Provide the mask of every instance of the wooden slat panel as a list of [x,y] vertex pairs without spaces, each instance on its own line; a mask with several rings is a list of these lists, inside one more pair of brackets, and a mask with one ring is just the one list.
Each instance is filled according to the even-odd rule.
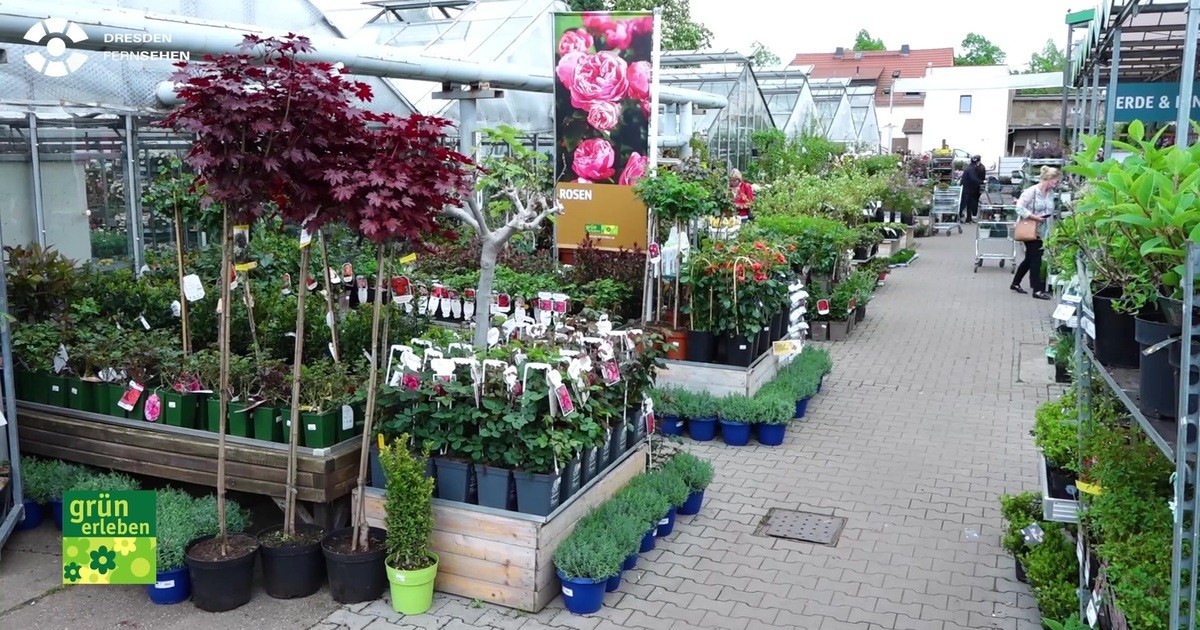
[[[537,548],[537,524],[531,521],[483,513],[464,508],[459,508],[434,504],[435,529],[451,533],[464,533],[478,539],[509,544],[519,547]],[[369,517],[381,522],[385,512],[383,490],[375,488],[366,488],[366,510]]]
[[531,570],[535,569],[536,552],[533,548],[482,540],[463,533],[434,529],[432,547],[440,553],[445,551],[480,560],[502,564],[506,563],[519,568]]
[[497,585],[519,588],[525,590],[532,590],[534,586],[535,570],[514,566],[507,562],[497,562],[481,560],[434,547],[433,551],[438,554],[440,559],[439,574],[444,572],[468,579],[482,581]]
[[522,589],[489,583],[439,571],[435,583],[435,587],[438,591],[473,599],[477,599],[528,612],[537,613],[545,604],[538,605],[535,592],[531,589]]

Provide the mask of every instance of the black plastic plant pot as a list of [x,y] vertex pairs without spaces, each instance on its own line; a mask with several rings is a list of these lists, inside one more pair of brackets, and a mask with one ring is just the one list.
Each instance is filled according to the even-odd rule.
[[862,323],[866,316],[866,304],[858,306],[855,312],[855,323]]
[[[369,464],[370,478],[369,487],[381,489],[386,488],[386,481],[380,459],[380,451],[377,444],[372,443],[369,450]],[[432,465],[432,459],[429,459],[429,465]]]
[[[1148,355],[1139,352],[1139,397],[1144,406],[1161,417],[1174,418],[1177,413],[1179,389],[1179,382],[1170,363],[1171,350],[1164,348]],[[1180,333],[1180,327],[1169,324],[1161,314],[1146,314],[1135,317],[1135,336],[1140,348],[1144,350],[1152,346]]]
[[578,456],[568,462],[564,468],[561,494],[564,500],[573,496],[582,489],[582,476],[581,471],[582,463],[580,457]]
[[1075,486],[1077,477],[1074,472],[1061,468],[1053,466],[1047,461],[1047,477],[1049,494],[1051,498],[1069,500],[1077,500],[1078,496],[1078,491]]
[[514,473],[516,485],[518,512],[539,516],[548,516],[558,506],[560,497],[561,473],[543,474],[535,474],[519,471]]
[[613,438],[611,428],[605,430],[603,443],[598,448],[597,454],[598,464],[597,463],[598,472],[607,469],[612,462],[612,450],[611,445]]
[[351,604],[372,601],[380,599],[388,585],[384,561],[386,553],[385,541],[386,531],[371,526],[368,533],[369,545],[366,550],[351,551],[351,538],[355,532],[353,528],[338,529],[326,535],[321,542],[329,584],[330,595],[340,604]]
[[1071,379],[1070,372],[1065,364],[1055,363],[1055,382],[1062,384],[1070,383]]
[[725,360],[726,365],[742,367],[749,367],[756,356],[755,347],[755,342],[751,341],[746,335],[728,335],[725,341],[725,347],[726,351]]
[[610,460],[615,463],[627,449],[627,434],[625,425],[622,421],[613,425],[610,430],[611,438],[609,442],[611,455]]
[[289,541],[277,546],[269,544],[273,534],[282,530],[282,525],[265,529],[258,535],[264,577],[263,586],[268,595],[277,599],[291,599],[310,596],[320,589],[325,579],[325,563],[320,542],[325,534],[324,529],[316,525],[298,524],[296,530],[299,541]]
[[[1173,369],[1172,376],[1173,381],[1178,383],[1181,375],[1182,350],[1180,342],[1169,346],[1169,362]],[[1200,379],[1200,343],[1194,343],[1192,349],[1193,362],[1190,378],[1190,382],[1194,383]],[[1187,414],[1195,413],[1200,403],[1197,396],[1188,396],[1187,403]],[[1196,426],[1188,426],[1186,438],[1188,444],[1197,438]]]
[[703,363],[709,363],[715,360],[716,350],[716,339],[713,333],[705,331],[689,331],[686,357],[687,361]]
[[759,331],[757,336],[756,345],[755,357],[757,357],[768,351],[771,346],[771,332],[769,326]]
[[438,456],[435,461],[439,497],[444,500],[468,503],[470,479],[472,467],[470,463]]
[[477,464],[474,469],[478,482],[478,501],[479,505],[503,510],[508,508],[509,487],[512,474],[511,469]]
[[788,320],[788,315],[786,311],[779,311],[772,320],[771,331],[770,337],[772,342],[782,339],[786,336]]
[[1022,562],[1020,559],[1014,559],[1015,575],[1017,580],[1021,583],[1028,583],[1026,572]]
[[1135,368],[1139,366],[1139,356],[1140,349],[1136,340],[1134,315],[1117,312],[1114,308],[1114,302],[1121,298],[1122,292],[1119,287],[1109,287],[1095,294],[1093,301],[1095,320],[1095,352],[1097,360],[1105,366]]
[[207,540],[214,539],[214,535],[207,535],[189,542],[185,549],[185,556],[192,585],[192,600],[196,607],[207,612],[223,612],[239,608],[251,600],[255,564],[259,550],[257,541],[249,536],[235,534],[230,536],[231,543],[240,553],[230,553],[227,557],[212,559],[193,558],[192,554],[197,545]]
[[582,460],[582,484],[585,485],[597,476],[599,469],[599,458],[596,447],[589,447],[584,449]]

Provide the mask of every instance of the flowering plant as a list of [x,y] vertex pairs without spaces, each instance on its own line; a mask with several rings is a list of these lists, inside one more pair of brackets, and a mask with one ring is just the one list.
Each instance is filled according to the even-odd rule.
[[[689,273],[693,291],[692,313],[702,315],[713,332],[745,335],[750,338],[766,327],[787,298],[788,279],[791,275],[786,254],[762,240],[729,244],[715,241],[707,251],[695,256]],[[713,301],[710,310],[709,295]]]
[[649,164],[649,131],[652,39],[654,20],[650,15],[589,12],[576,16],[559,16],[555,57],[557,130],[559,141],[556,180],[562,182],[634,185],[645,175]]

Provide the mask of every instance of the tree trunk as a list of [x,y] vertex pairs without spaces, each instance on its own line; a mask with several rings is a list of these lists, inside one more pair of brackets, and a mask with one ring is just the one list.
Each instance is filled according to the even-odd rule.
[[300,422],[300,392],[304,345],[306,300],[308,289],[307,279],[311,244],[302,247],[301,253],[297,302],[297,309],[291,398],[289,444],[284,517],[284,536],[291,537],[295,535],[297,489],[296,488],[298,445]]
[[181,212],[176,203],[174,211],[177,269],[177,275],[180,289],[179,293],[182,343],[182,352],[185,359],[190,355],[190,337],[188,307],[188,301],[183,288],[183,279],[185,275],[184,264],[184,255],[183,232]]
[[491,324],[491,315],[490,311],[496,267],[500,247],[490,242],[485,241],[481,250],[480,265],[480,275],[476,291],[476,309],[475,314],[476,326],[473,345],[482,350],[487,348],[487,337]]
[[324,230],[319,230],[318,235],[320,242],[325,294],[325,298],[327,310],[327,322],[330,328],[332,348],[332,358],[335,363],[340,362],[340,345],[338,328],[336,324],[335,303],[333,296],[331,281],[328,272],[329,268],[329,260],[326,236]]
[[233,239],[229,212],[227,208],[223,213],[224,217],[223,222],[222,269],[220,290],[222,306],[219,321],[220,328],[219,343],[220,368],[219,375],[219,431],[217,477],[217,505],[222,557],[228,554],[228,536],[226,516],[226,444],[227,422],[229,404],[230,370],[231,299],[230,278]]
[[385,261],[384,246],[380,243],[377,247],[377,268],[373,309],[371,346],[373,354],[369,372],[368,387],[357,488],[357,499],[354,504],[353,525],[355,529],[352,544],[352,551],[357,551],[360,547],[365,550],[369,547],[368,531],[365,516],[365,502],[364,498],[370,446],[376,409],[380,363],[383,359],[380,349],[380,324],[382,307]]

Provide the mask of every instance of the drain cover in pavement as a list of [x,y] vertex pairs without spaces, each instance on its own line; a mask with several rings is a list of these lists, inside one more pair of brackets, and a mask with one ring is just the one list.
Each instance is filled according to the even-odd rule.
[[759,529],[760,534],[768,536],[832,546],[836,546],[841,532],[847,522],[845,518],[822,514],[773,508],[768,513]]

